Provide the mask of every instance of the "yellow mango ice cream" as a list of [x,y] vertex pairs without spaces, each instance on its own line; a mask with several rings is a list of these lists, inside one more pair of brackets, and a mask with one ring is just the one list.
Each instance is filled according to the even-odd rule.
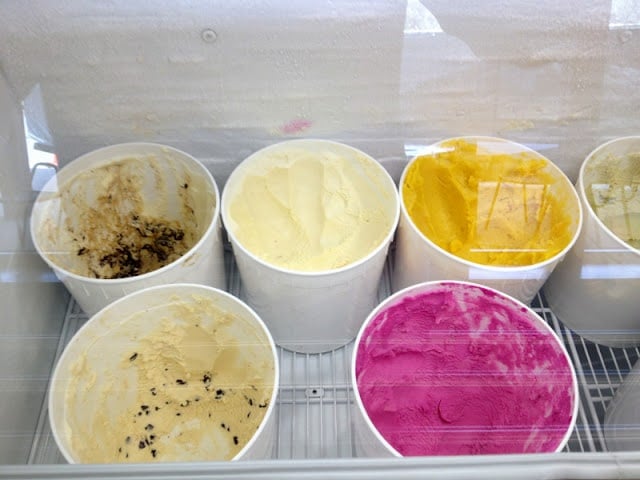
[[496,140],[455,139],[438,144],[433,152],[415,159],[407,171],[400,191],[408,214],[415,225],[426,237],[443,249],[458,257],[479,264],[495,266],[524,266],[542,262],[558,254],[570,243],[575,232],[577,222],[574,218],[578,211],[571,199],[571,185],[562,183],[562,177],[550,168],[550,162],[534,153],[520,149],[506,149],[513,144]]
[[640,150],[619,156],[609,155],[603,158],[596,158],[585,168],[584,177],[585,193],[591,207],[603,223],[621,240],[636,249],[640,248]]
[[285,149],[270,150],[243,168],[229,195],[227,227],[244,248],[267,263],[286,269],[305,272],[338,269],[360,260],[380,246],[395,226],[397,206],[397,193],[379,165],[362,154],[341,155],[333,151],[312,150],[297,146],[290,146]]

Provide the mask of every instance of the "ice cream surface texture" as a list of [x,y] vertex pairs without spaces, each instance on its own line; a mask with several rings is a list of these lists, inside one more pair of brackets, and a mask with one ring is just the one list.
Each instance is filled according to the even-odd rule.
[[621,240],[636,249],[640,248],[640,151],[617,156],[611,155],[603,157],[596,157],[586,166],[583,179],[586,196],[591,207],[595,213],[606,226]]
[[514,266],[531,265],[551,258],[563,250],[571,241],[576,231],[578,209],[570,207],[577,202],[572,198],[571,185],[550,169],[549,161],[529,151],[505,148],[506,143],[461,138],[442,142],[431,152],[415,159],[408,168],[401,186],[401,194],[407,213],[417,228],[436,245],[456,256],[478,264],[497,266]]
[[396,195],[382,178],[380,166],[365,156],[354,153],[343,155],[330,150],[308,149],[298,145],[269,150],[239,168],[237,180],[229,193],[227,227],[245,249],[264,261],[281,268],[298,271],[324,271],[340,268],[360,260],[380,246],[395,226]]
[[55,264],[75,274],[92,278],[111,279],[131,277],[154,271],[177,260],[199,241],[211,221],[215,207],[215,198],[203,179],[175,166],[169,159],[151,154],[116,158],[111,161],[80,172],[63,182],[58,192],[45,197],[47,208],[53,209],[38,232],[41,248]]
[[[72,451],[81,463],[220,460],[230,460],[249,442],[264,418],[274,388],[274,362],[269,344],[264,334],[203,298],[195,296],[189,301],[170,300],[163,308],[133,315],[104,334],[91,339],[71,365],[71,374],[66,392],[66,425]],[[154,315],[153,328],[147,326]]]
[[561,443],[571,424],[575,401],[575,382],[569,361],[555,337],[534,318],[532,312],[494,291],[475,285],[445,282],[430,289],[398,297],[379,311],[366,326],[357,346],[355,370],[358,392],[371,422],[391,446],[402,455],[451,455],[553,452]]

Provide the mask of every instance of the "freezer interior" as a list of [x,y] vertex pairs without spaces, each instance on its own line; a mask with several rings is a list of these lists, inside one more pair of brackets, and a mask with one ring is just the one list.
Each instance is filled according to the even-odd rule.
[[[233,169],[251,153],[279,141],[300,138],[330,139],[355,146],[377,159],[397,183],[409,160],[433,142],[460,135],[486,135],[510,139],[545,154],[575,183],[582,160],[595,148],[610,139],[640,134],[640,2],[633,0],[514,1],[450,2],[440,0],[283,2],[276,0],[237,2],[78,2],[8,1],[0,5],[0,301],[3,311],[0,333],[0,474],[19,477],[124,476],[290,477],[355,478],[418,478],[430,473],[449,478],[489,477],[614,478],[638,476],[640,447],[620,453],[607,447],[604,419],[610,402],[640,356],[638,347],[614,348],[592,343],[561,323],[540,290],[531,306],[562,339],[575,369],[579,385],[579,409],[575,428],[562,452],[554,454],[375,459],[357,458],[352,420],[354,401],[349,375],[353,343],[325,353],[296,353],[277,347],[281,373],[272,460],[260,461],[135,466],[67,466],[53,439],[48,420],[47,395],[51,372],[66,345],[88,317],[36,252],[29,231],[31,208],[38,193],[56,172],[78,156],[104,146],[133,141],[158,142],[189,152],[207,167],[222,190]],[[225,238],[226,291],[242,298],[243,287],[230,245]],[[392,244],[378,289],[379,302],[390,295],[394,248]],[[637,275],[637,270],[608,270],[612,283]]]

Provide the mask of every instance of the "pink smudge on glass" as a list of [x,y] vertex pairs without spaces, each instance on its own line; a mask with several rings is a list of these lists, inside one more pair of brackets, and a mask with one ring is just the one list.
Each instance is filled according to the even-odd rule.
[[307,129],[312,125],[312,121],[302,118],[296,118],[286,123],[280,127],[280,131],[284,134],[294,134],[302,132]]

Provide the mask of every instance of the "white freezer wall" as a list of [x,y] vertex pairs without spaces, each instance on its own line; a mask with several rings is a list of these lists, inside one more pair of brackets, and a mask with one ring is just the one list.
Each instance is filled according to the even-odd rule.
[[501,136],[539,148],[575,179],[581,160],[598,144],[613,137],[640,132],[640,28],[639,0],[482,0],[329,1],[287,0],[212,1],[113,0],[105,2],[4,0],[0,5],[0,66],[18,99],[37,96],[41,106],[29,120],[51,140],[62,163],[101,145],[132,140],[161,141],[186,150],[205,161],[222,183],[235,163],[264,145],[295,136],[333,138],[357,145],[384,162],[396,177],[406,156],[425,143],[460,134],[485,134]]
[[597,145],[613,137],[640,134],[640,0],[435,0],[375,1],[249,0],[245,1],[135,0],[84,1],[4,0],[0,4],[0,255],[1,354],[0,463],[21,463],[27,456],[38,409],[68,296],[35,255],[28,238],[28,214],[33,197],[24,139],[25,133],[54,149],[61,165],[94,148],[126,141],[159,141],[185,150],[205,162],[221,186],[235,165],[253,151],[280,140],[301,137],[331,138],[356,145],[380,160],[397,180],[407,158],[429,143],[454,135],[481,134],[501,136],[532,146],[548,156],[575,179],[581,160]]

